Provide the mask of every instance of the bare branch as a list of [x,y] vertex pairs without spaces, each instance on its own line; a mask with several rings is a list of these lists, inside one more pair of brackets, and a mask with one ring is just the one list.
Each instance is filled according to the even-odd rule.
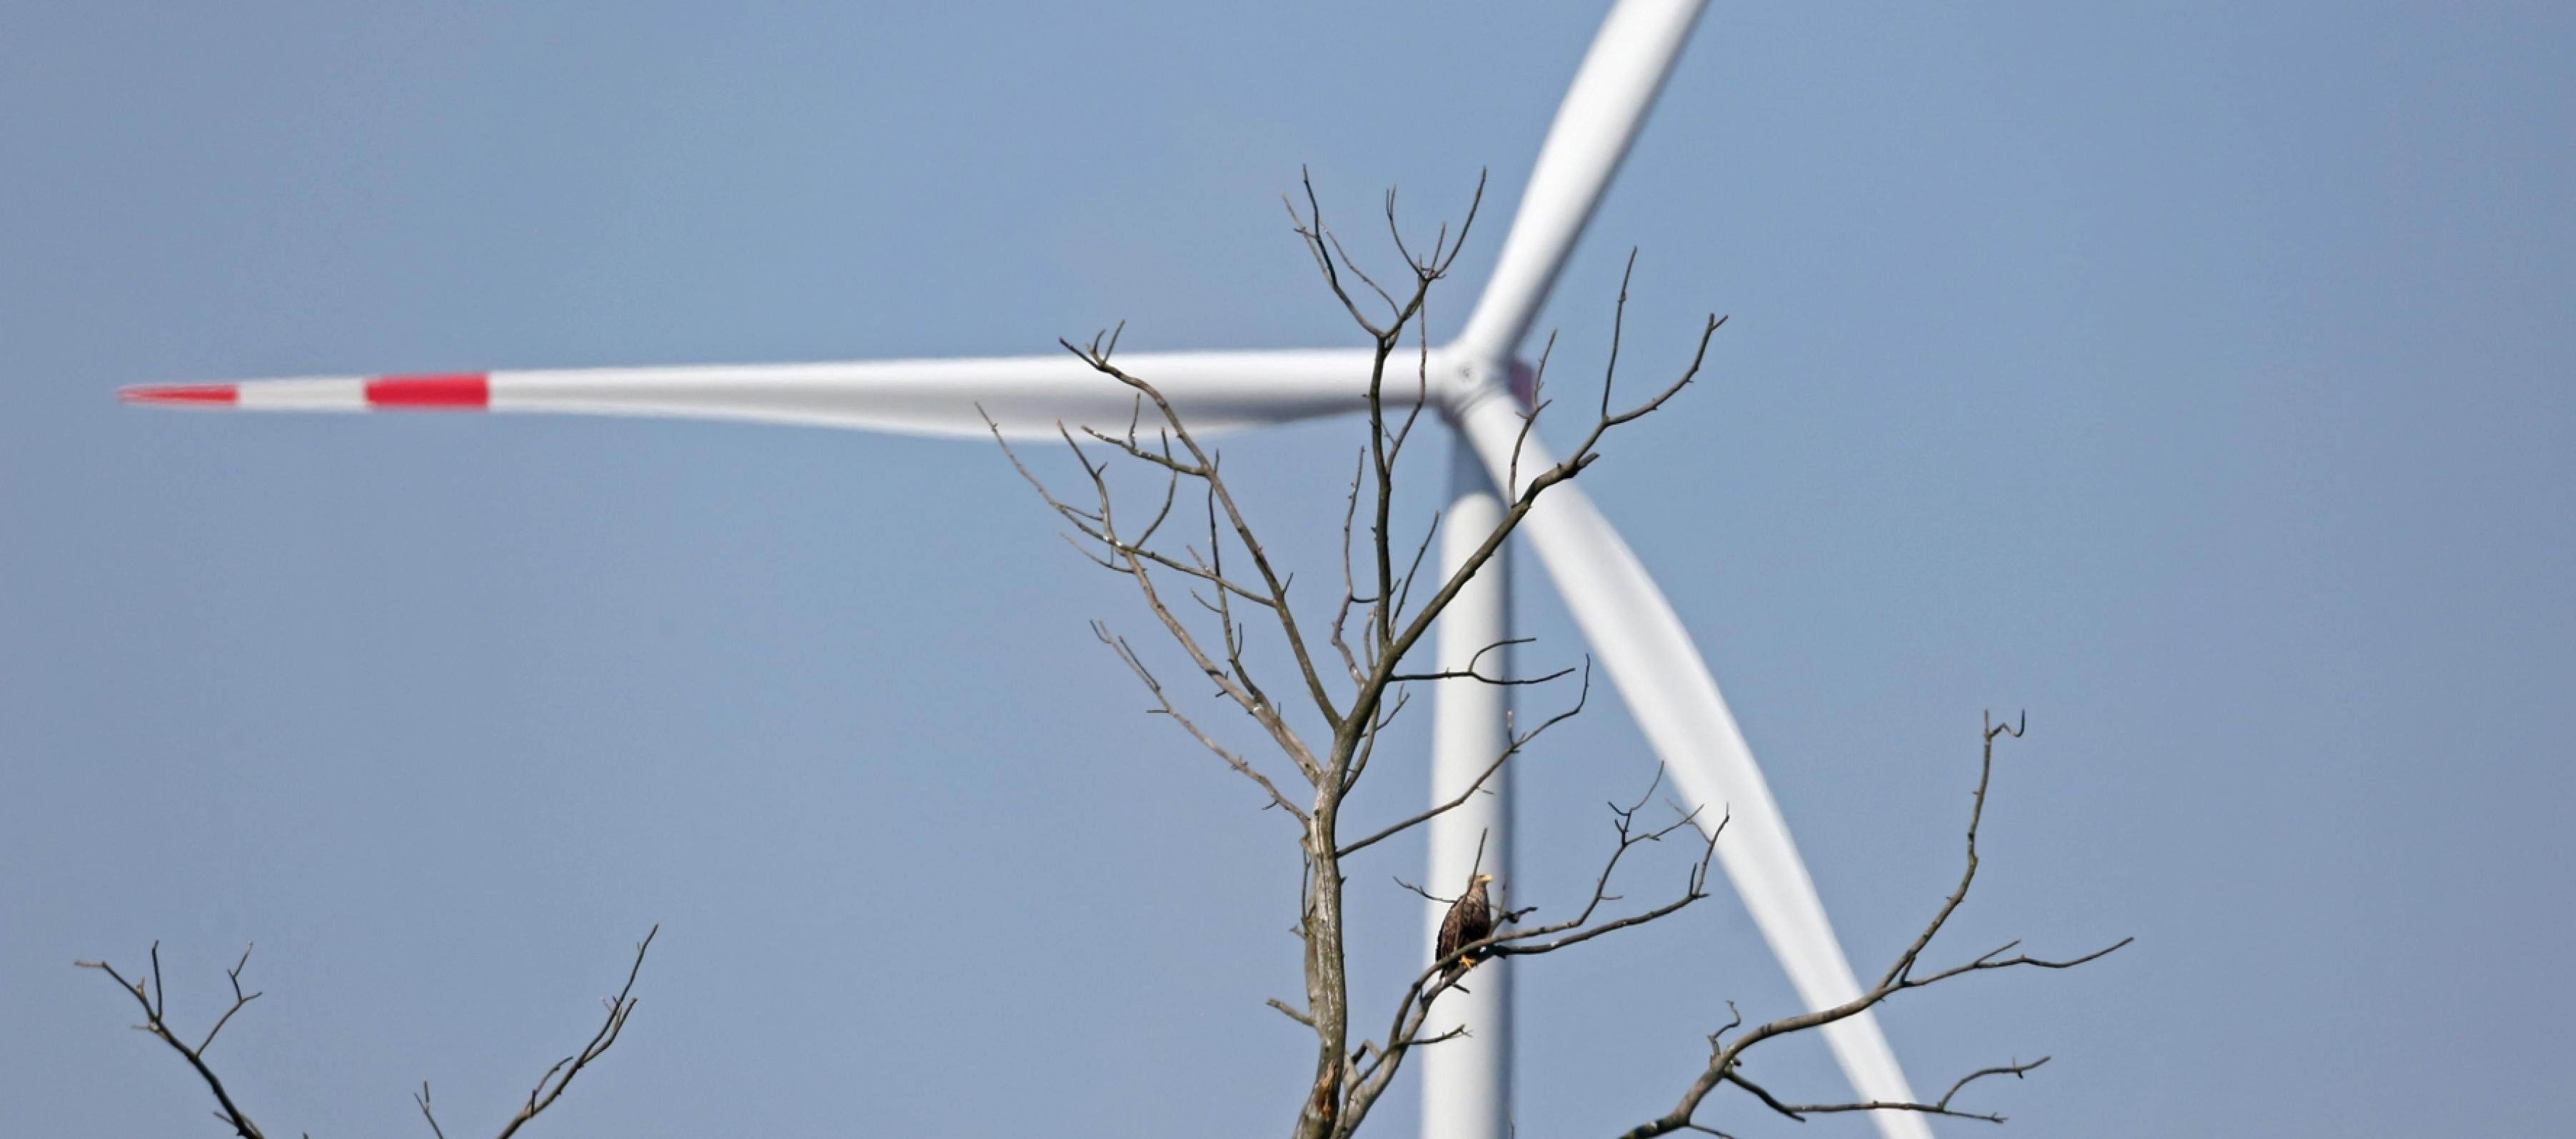
[[1329,640],[1344,663],[1349,678],[1355,686],[1365,681],[1361,667],[1346,638],[1351,607],[1359,601],[1351,561],[1351,536],[1365,474],[1368,452],[1362,449],[1355,461],[1354,475],[1346,496],[1346,505],[1341,531],[1340,560],[1344,585],[1343,598],[1337,607]]
[[1292,220],[1292,228],[1305,242],[1336,298],[1342,302],[1351,318],[1375,338],[1384,339],[1387,333],[1362,313],[1356,300],[1343,285],[1336,267],[1332,240],[1322,220],[1319,200],[1315,192],[1310,172],[1301,166],[1301,182],[1309,204],[1309,215],[1301,216],[1293,202],[1283,195],[1283,202]]
[[[1390,1081],[1410,1049],[1455,1035],[1420,1036],[1437,998],[1467,977],[1452,967],[1478,958],[1550,953],[1616,931],[1659,920],[1704,897],[1708,866],[1725,819],[1709,829],[1709,839],[1690,871],[1682,897],[1644,912],[1597,925],[1588,924],[1603,902],[1619,900],[1607,887],[1621,860],[1632,848],[1695,824],[1697,812],[1685,813],[1671,825],[1651,830],[1638,830],[1634,818],[1652,798],[1661,778],[1660,772],[1634,806],[1610,805],[1619,842],[1600,872],[1590,901],[1575,918],[1527,929],[1507,928],[1530,910],[1497,915],[1496,932],[1440,956],[1414,980],[1400,999],[1387,1039],[1391,1042],[1376,1059],[1362,1069],[1360,1085],[1352,1097],[1355,1104],[1369,1103]],[[1398,884],[1436,903],[1445,900],[1399,878]]]
[[1899,982],[1891,991],[1902,991],[1926,986],[1944,980],[1974,972],[2019,967],[2028,967],[2052,970],[2071,968],[2097,960],[2134,942],[2134,935],[2099,949],[2068,959],[2045,959],[2021,954],[2007,959],[2000,956],[2018,946],[2018,941],[2009,943],[1969,961],[1920,978],[1910,978]]
[[1549,404],[1542,396],[1546,370],[1559,333],[1551,330],[1533,370],[1528,408],[1523,414],[1521,427],[1516,436],[1507,469],[1506,486],[1518,486],[1517,470],[1521,454],[1538,418]]
[[[1991,777],[1994,742],[2000,732],[1988,711],[1982,733],[1982,752],[1978,782],[1974,791],[1965,842],[1965,867],[1958,885],[1924,929],[1883,975],[1878,987],[1885,988],[1902,978],[1910,971],[1922,952],[1964,901],[1979,867],[1979,857],[1976,843]],[[2025,712],[2020,725],[2010,731],[2017,739],[2026,728]]]
[[[195,1048],[201,1056],[232,1017],[251,1001],[261,996],[261,992],[252,992],[245,995],[240,984],[240,976],[256,943],[249,943],[235,965],[227,970],[227,978],[233,990],[234,1002],[218,1019]],[[155,962],[156,979],[158,974],[157,950],[156,946]]]
[[[1114,503],[1101,467],[1092,463],[1061,425],[1058,432],[1092,484],[1100,506],[1096,527],[1075,519],[1073,524],[1106,546],[1116,560],[1104,564],[1134,580],[1149,611],[1199,668],[1223,693],[1257,721],[1311,781],[1322,772],[1302,740],[1273,707],[1239,683],[1207,653],[1191,630],[1165,605],[1148,565],[1172,565],[1201,579],[1222,581],[1222,575],[1163,559],[1146,557],[1147,552],[1118,539],[1114,515]],[[1046,504],[1070,519],[1069,509],[1030,471],[987,415],[988,429],[1010,462]],[[1274,592],[1270,599],[1280,603],[1273,608],[1285,625],[1294,619],[1285,611],[1284,598]],[[1148,385],[1137,388],[1141,397],[1149,396],[1169,415],[1169,408]],[[1215,495],[1224,496],[1212,464],[1206,477]]]
[[1501,936],[1490,951],[1495,957],[1551,953],[1614,932],[1655,921],[1708,896],[1706,888],[1708,872],[1719,836],[1731,820],[1731,814],[1723,815],[1714,826],[1706,828],[1706,840],[1687,875],[1684,893],[1670,902],[1636,914],[1595,925],[1591,920],[1602,904],[1623,899],[1607,890],[1620,861],[1637,845],[1660,841],[1670,834],[1696,824],[1699,809],[1689,810],[1668,826],[1648,831],[1635,830],[1635,815],[1644,808],[1646,797],[1624,811],[1612,804],[1619,842],[1598,876],[1593,894],[1583,909],[1573,918]]
[[[1566,459],[1538,474],[1514,493],[1502,519],[1448,577],[1423,609],[1403,625],[1403,632],[1381,636],[1380,667],[1400,659],[1427,633],[1433,621],[1497,552],[1547,489],[1574,477],[1598,457],[1597,444],[1609,430],[1652,413],[1690,384],[1704,365],[1707,348],[1725,319],[1712,315],[1704,326],[1689,367],[1674,382],[1643,403],[1624,412],[1603,415]],[[1384,671],[1365,682],[1353,700],[1354,720],[1343,725],[1342,732],[1348,735],[1382,696],[1392,674]],[[1377,423],[1379,412],[1373,401],[1371,420]]]
[[424,1080],[420,1090],[414,1097],[426,1123],[431,1127],[435,1139],[444,1139],[443,1130],[435,1118],[432,1107],[429,1081]]
[[1390,679],[1397,683],[1459,679],[1470,679],[1496,686],[1527,686],[1544,684],[1574,673],[1577,669],[1570,666],[1540,677],[1515,679],[1498,675],[1488,676],[1478,669],[1484,655],[1498,649],[1536,642],[1534,636],[1498,641],[1483,647],[1473,654],[1466,668],[1457,670],[1444,670],[1427,673],[1397,674]]
[[1590,687],[1590,660],[1587,656],[1583,671],[1583,686],[1573,706],[1551,717],[1529,731],[1513,737],[1505,748],[1458,796],[1340,848],[1337,856],[1346,858],[1357,852],[1465,804],[1515,755],[1550,728],[1580,713],[1588,702]]
[[1156,699],[1159,713],[1171,717],[1205,748],[1233,769],[1258,785],[1269,797],[1272,803],[1297,819],[1302,826],[1310,821],[1308,813],[1286,797],[1270,780],[1238,755],[1218,743],[1173,704],[1159,682],[1138,657],[1123,637],[1114,636],[1104,623],[1095,621],[1092,625],[1096,638],[1109,647]]
[[1634,1139],[1697,1128],[1691,1118],[1704,1099],[1721,1084],[1735,1083],[1792,1119],[1819,1112],[1900,1110],[2001,1122],[2001,1116],[1952,1110],[1949,1104],[1961,1088],[1988,1075],[2021,1075],[2045,1063],[2047,1059],[1980,1070],[1960,1079],[1941,1099],[1929,1103],[1869,1102],[1811,1105],[1789,1105],[1744,1078],[1739,1066],[1744,1053],[1766,1040],[1818,1028],[1857,1015],[1901,992],[1974,972],[2025,966],[2049,969],[2070,968],[2099,959],[2131,943],[2130,937],[2073,959],[2051,960],[2022,955],[2005,958],[2019,943],[2014,941],[1962,964],[1920,978],[1911,975],[1915,962],[1964,901],[1979,868],[1975,846],[1991,775],[1995,740],[2006,735],[2018,739],[2026,727],[2026,717],[2012,725],[1997,725],[1989,716],[1982,732],[1980,773],[1966,837],[1967,857],[1960,884],[1872,989],[1841,1005],[1775,1020],[1750,1030],[1731,1043],[1720,1043],[1724,1030],[1711,1036],[1713,1058],[1670,1113],[1623,1132],[1623,1137]]
[[[1255,535],[1213,460],[1201,447],[1170,403],[1154,385],[1117,367],[1106,353],[1087,353],[1068,342],[1060,341],[1068,350],[1085,359],[1096,370],[1140,393],[1161,412],[1173,436],[1201,469],[1213,500],[1221,506],[1234,536],[1252,560],[1310,696],[1326,723],[1339,731],[1344,719],[1325,689],[1287,599],[1287,587]],[[1274,736],[1287,730],[1272,711],[1264,723],[1273,725]],[[1100,484],[1101,494],[1106,498],[1105,484]]]
[[[2049,1062],[2050,1057],[2044,1056],[2026,1064],[2017,1062],[1978,1070],[1961,1077],[1937,1100],[1930,1103],[1877,1101],[1783,1106],[1773,1101],[1772,1105],[1795,1119],[1810,1114],[1889,1110],[1909,1111],[1990,1122],[2000,1124],[2007,1120],[2000,1114],[1965,1112],[1952,1109],[1949,1105],[1960,1091],[1975,1081],[1989,1077],[2008,1075],[2018,1079]],[[1735,1082],[1744,1084],[1741,1074],[1729,1077]]]
[[[240,979],[251,951],[249,947],[227,972],[234,993],[234,1001],[194,1047],[184,1042],[166,1021],[166,999],[156,941],[151,950],[152,974],[129,980],[103,960],[74,962],[79,967],[99,970],[115,981],[145,1012],[145,1022],[133,1027],[152,1035],[180,1054],[219,1102],[215,1116],[231,1127],[240,1139],[264,1139],[264,1134],[239,1106],[228,1087],[206,1062],[204,1053],[235,1014],[262,993],[244,991]],[[605,1023],[581,1052],[550,1067],[517,1116],[498,1134],[507,1139],[525,1122],[555,1103],[576,1073],[605,1053],[617,1038],[635,1006],[632,990],[657,927],[637,947],[635,961],[618,996],[607,1001],[609,1011]],[[433,1114],[429,1083],[425,1081],[413,1098],[436,1139],[444,1139],[443,1130]]]
[[[617,995],[603,1001],[607,1011],[602,1025],[576,1055],[557,1062],[540,1078],[517,1114],[498,1134],[497,1139],[510,1139],[520,1127],[552,1106],[581,1071],[608,1051],[617,1040],[636,1006],[636,1001],[631,994],[651,943],[658,932],[657,923],[638,945],[628,976]],[[425,1082],[422,1109],[427,1113]]]
[[165,1023],[166,997],[156,940],[150,951],[151,974],[130,981],[105,961],[78,961],[75,966],[102,971],[134,998],[145,1014],[145,1022],[134,1027],[160,1040],[179,1053],[215,1097],[220,1108],[215,1115],[233,1128],[238,1139],[265,1139],[264,1134],[234,1100],[229,1089],[206,1062],[202,1053],[227,1021],[260,993],[242,994],[237,980],[251,950],[247,949],[230,973],[234,980],[235,1000],[198,1046],[190,1047]]

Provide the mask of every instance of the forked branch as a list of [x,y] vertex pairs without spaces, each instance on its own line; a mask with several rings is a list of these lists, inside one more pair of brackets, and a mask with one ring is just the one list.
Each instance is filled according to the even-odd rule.
[[1746,1077],[1741,1064],[1747,1051],[1765,1041],[1818,1028],[1857,1015],[1900,993],[1974,972],[2019,967],[2065,969],[2095,961],[2131,943],[2130,937],[2073,958],[2051,959],[2019,955],[2005,958],[2019,943],[2014,941],[1963,963],[1921,976],[1914,976],[1915,964],[1963,903],[1979,870],[1976,845],[1991,777],[1996,742],[2001,737],[2019,738],[2026,727],[2026,717],[2006,726],[1994,723],[1990,715],[1983,729],[1980,771],[1966,834],[1966,858],[1959,884],[1872,989],[1843,1004],[1765,1023],[1729,1041],[1724,1030],[1711,1036],[1711,1059],[1671,1112],[1621,1133],[1624,1139],[1709,1130],[1692,1118],[1706,1097],[1722,1085],[1735,1084],[1776,1112],[1794,1119],[1820,1113],[1863,1111],[1904,1111],[2000,1123],[2002,1115],[1952,1107],[1959,1091],[1984,1078],[2006,1074],[2018,1078],[2046,1063],[2047,1058],[1980,1069],[1961,1078],[1938,1100],[1923,1102],[1857,1101],[1815,1104],[1790,1104]]
[[[156,941],[150,953],[150,973],[130,980],[105,961],[79,961],[76,966],[102,971],[139,1004],[145,1021],[133,1027],[162,1041],[181,1056],[217,1100],[216,1117],[232,1128],[238,1139],[264,1139],[264,1133],[240,1106],[229,1088],[207,1062],[204,1054],[233,1017],[262,993],[245,991],[240,982],[250,951],[249,947],[227,974],[234,1000],[196,1044],[187,1044],[167,1021],[162,969]],[[579,1051],[548,1068],[513,1119],[498,1132],[499,1139],[510,1139],[523,1125],[554,1105],[577,1074],[606,1053],[619,1037],[636,1005],[633,990],[648,948],[658,931],[657,925],[637,947],[634,960],[620,993],[606,1000],[607,1012],[602,1026]],[[433,1111],[429,1083],[424,1082],[413,1098],[436,1139],[446,1139]]]
[[244,993],[239,980],[252,948],[248,946],[228,975],[235,995],[232,1003],[197,1045],[188,1045],[166,1022],[166,993],[156,940],[150,950],[150,974],[129,980],[106,961],[77,961],[78,967],[98,970],[111,978],[137,1002],[146,1019],[134,1027],[162,1041],[179,1054],[213,1094],[218,1104],[217,1117],[230,1125],[241,1139],[264,1139],[264,1134],[239,1106],[231,1092],[205,1060],[205,1053],[223,1027],[245,1006],[263,994],[256,992]]
[[1274,805],[1296,818],[1302,826],[1309,821],[1308,812],[1286,797],[1273,782],[1239,755],[1218,742],[1172,703],[1164,688],[1123,637],[1113,635],[1103,622],[1094,621],[1092,625],[1096,638],[1109,647],[1156,700],[1155,713],[1168,716],[1181,725],[1201,746],[1261,788]]
[[[650,946],[658,931],[658,923],[636,947],[634,959],[624,983],[616,995],[603,1000],[606,1011],[602,1024],[578,1052],[555,1063],[540,1077],[517,1113],[498,1133],[497,1139],[509,1139],[525,1124],[555,1104],[576,1076],[615,1045],[637,1004],[632,992]],[[425,1082],[420,1102],[425,1116],[428,1112],[427,1086]]]
[[[1548,718],[1530,730],[1513,734],[1504,748],[1457,796],[1339,848],[1338,856],[1344,858],[1462,806],[1481,793],[1487,784],[1506,764],[1549,729],[1581,713],[1588,703],[1592,663],[1587,655],[1582,672],[1582,686],[1573,705]],[[1565,675],[1561,672],[1549,678]]]

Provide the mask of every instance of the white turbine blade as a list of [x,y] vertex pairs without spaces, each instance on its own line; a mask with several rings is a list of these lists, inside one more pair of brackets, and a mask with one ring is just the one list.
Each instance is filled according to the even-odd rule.
[[[1704,827],[1730,816],[1715,851],[1752,917],[1811,1011],[1854,1000],[1862,993],[1772,795],[1704,662],[1672,608],[1631,551],[1576,484],[1565,481],[1549,489],[1520,526],[1687,804],[1701,808]],[[1525,484],[1555,461],[1534,437],[1521,442],[1522,419],[1509,401],[1497,395],[1480,400],[1461,413],[1464,431],[1499,487]],[[1874,1018],[1867,1011],[1823,1027],[1828,1043],[1862,1100],[1912,1103],[1911,1090]],[[1882,1134],[1894,1139],[1928,1139],[1931,1130],[1916,1113],[1873,1112]]]
[[1565,261],[1635,137],[1687,39],[1705,0],[1623,0],[1609,15],[1579,69],[1544,142],[1490,280],[1457,343],[1478,359],[1508,358],[1525,337]]
[[[984,435],[986,413],[1010,436],[1052,436],[1058,423],[1122,431],[1132,418],[1148,433],[1163,421],[1149,402],[1139,411],[1136,392],[1069,354],[1040,357],[517,371],[436,375],[307,378],[128,388],[119,395],[130,402],[268,410],[447,409],[748,420],[934,435]],[[1120,354],[1112,363],[1159,388],[1195,434],[1364,410],[1373,354],[1366,350],[1282,350],[1278,351]],[[1388,380],[1387,403],[1408,402],[1419,387]]]

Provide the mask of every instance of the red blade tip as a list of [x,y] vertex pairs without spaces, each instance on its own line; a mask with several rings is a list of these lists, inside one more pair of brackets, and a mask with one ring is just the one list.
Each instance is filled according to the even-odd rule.
[[365,399],[369,407],[422,408],[483,408],[489,405],[489,386],[487,373],[459,373],[451,374],[386,376],[369,380],[365,386]]
[[120,401],[129,403],[168,404],[230,405],[237,402],[237,388],[231,384],[209,384],[205,385],[154,385],[132,386],[120,389],[117,394]]

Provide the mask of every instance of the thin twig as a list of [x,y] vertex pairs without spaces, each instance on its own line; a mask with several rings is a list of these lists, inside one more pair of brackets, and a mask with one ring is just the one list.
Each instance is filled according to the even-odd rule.
[[637,1004],[631,994],[650,946],[658,932],[657,923],[638,945],[627,978],[617,995],[603,1000],[607,1013],[600,1027],[577,1054],[555,1062],[537,1082],[517,1114],[498,1134],[497,1139],[510,1139],[522,1126],[552,1106],[578,1074],[610,1049],[618,1039]]

